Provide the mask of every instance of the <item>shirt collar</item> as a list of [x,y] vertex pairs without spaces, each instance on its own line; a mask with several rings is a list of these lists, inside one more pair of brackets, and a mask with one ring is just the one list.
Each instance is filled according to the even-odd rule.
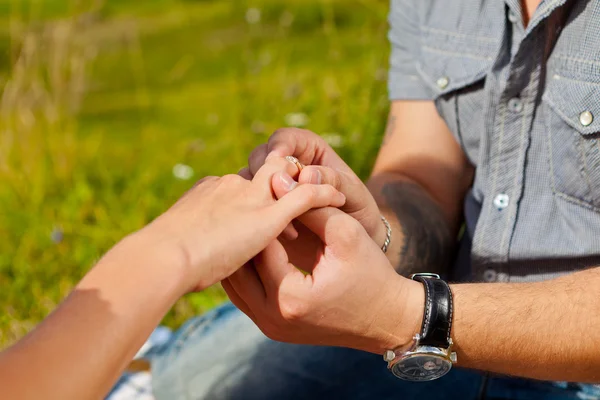
[[[564,5],[565,3],[575,1],[573,0],[542,0],[538,7],[534,13],[531,20],[530,20],[526,30],[526,35],[530,33],[538,24],[550,16],[554,10]],[[510,10],[523,21],[523,11],[520,0],[504,0]]]

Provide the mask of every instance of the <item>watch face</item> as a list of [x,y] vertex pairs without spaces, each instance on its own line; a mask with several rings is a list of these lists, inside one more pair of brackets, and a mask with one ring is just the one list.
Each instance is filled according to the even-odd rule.
[[439,356],[427,354],[415,354],[402,360],[401,360],[392,367],[392,372],[399,378],[412,381],[427,381],[436,379],[448,373],[452,366],[452,363],[448,360]]

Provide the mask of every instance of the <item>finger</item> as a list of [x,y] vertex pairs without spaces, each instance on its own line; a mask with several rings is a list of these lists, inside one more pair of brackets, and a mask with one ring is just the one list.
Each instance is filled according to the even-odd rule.
[[287,185],[288,177],[282,173],[276,173],[272,179],[272,184],[275,195],[279,198],[277,205],[284,207],[292,218],[294,219],[311,209],[329,206],[336,207],[341,207],[345,204],[346,198],[343,194],[330,185],[313,185],[309,184],[294,186]]
[[268,144],[262,144],[255,148],[250,155],[248,159],[249,172],[253,177],[265,162],[268,152]]
[[[298,232],[295,228],[292,223],[289,223],[283,231],[281,235],[284,239],[289,240],[294,240],[299,236]],[[281,183],[280,186],[283,186],[292,188],[296,186],[297,182],[293,180],[293,178],[286,173],[286,183]]]
[[247,305],[250,310],[260,310],[264,305],[266,294],[261,282],[252,262],[247,263],[228,278],[228,280],[234,290],[242,301]]
[[[296,175],[300,172],[297,166],[284,158],[276,157],[271,157],[257,172],[252,181],[259,185],[259,189],[264,191],[267,196],[272,196],[271,177],[274,173],[284,171],[285,183],[280,184],[291,190],[298,184],[290,175],[291,172]],[[281,234],[286,240],[295,240],[298,236],[298,232],[290,222],[285,228]]]
[[290,222],[283,231],[281,235],[283,239],[292,241],[298,238],[299,234],[299,233],[293,224],[293,223]]
[[253,176],[250,171],[248,167],[244,167],[246,168],[243,168],[238,171],[238,175],[248,180],[252,180]]
[[337,208],[329,207],[309,211],[297,219],[320,239],[326,246],[335,250],[344,250],[354,248],[359,244],[361,240],[369,239],[368,235],[360,223],[350,216]]
[[268,245],[254,260],[254,265],[264,287],[266,292],[267,298],[276,296],[279,291],[279,287],[284,278],[288,275],[295,272],[299,272],[293,265],[289,263],[289,258],[284,248],[280,242],[276,240]]
[[283,128],[277,130],[269,139],[267,144],[268,146],[267,150],[268,154],[274,154],[282,157],[291,155],[297,157],[302,164],[309,165],[325,165],[349,172],[351,171],[344,161],[331,148],[323,138],[311,131],[297,128]]
[[231,302],[241,311],[245,314],[256,323],[256,319],[255,315],[252,311],[248,306],[237,293],[227,278],[221,282],[221,284],[224,290],[228,296]]
[[[293,163],[284,158],[276,156],[269,156],[265,163],[254,175],[253,181],[261,185],[261,187],[268,187],[271,193],[271,177],[278,172],[285,172],[290,177],[297,176],[300,172],[297,166]],[[285,183],[292,188],[296,182],[292,179]]]
[[354,174],[350,174],[340,170],[322,166],[308,166],[301,171],[298,180],[300,184],[308,183],[317,184],[328,184],[333,186],[347,197],[347,201],[342,210],[347,213],[352,213],[364,209],[366,203],[372,197],[361,180]]

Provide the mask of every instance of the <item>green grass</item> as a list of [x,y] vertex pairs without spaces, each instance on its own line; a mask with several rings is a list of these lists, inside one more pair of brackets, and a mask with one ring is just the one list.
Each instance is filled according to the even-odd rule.
[[[171,167],[182,162],[195,170],[194,178],[236,172],[256,145],[266,141],[271,132],[285,124],[289,113],[305,113],[308,117],[307,129],[336,138],[336,150],[363,178],[367,175],[378,147],[387,109],[385,79],[388,51],[386,39],[387,1],[361,0],[258,0],[254,1],[144,0],[70,1],[0,0],[0,226],[0,348],[18,339],[53,309],[96,260],[121,237],[143,226],[173,203],[193,182],[174,179]],[[203,312],[226,299],[218,287],[181,300],[164,321],[173,327],[195,314]],[[254,8],[260,11],[260,22],[247,23],[247,11]]]

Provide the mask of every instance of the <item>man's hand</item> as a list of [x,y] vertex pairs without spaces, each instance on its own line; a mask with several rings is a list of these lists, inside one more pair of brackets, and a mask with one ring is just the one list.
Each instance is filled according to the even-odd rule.
[[309,212],[300,218],[301,222],[321,239],[321,247],[311,275],[305,275],[290,264],[286,251],[278,241],[272,242],[254,261],[254,266],[246,266],[224,281],[223,285],[233,303],[250,317],[267,336],[275,340],[303,344],[316,344],[349,347],[382,354],[386,346],[390,348],[409,343],[413,335],[419,331],[421,314],[403,315],[397,312],[397,304],[415,303],[417,307],[423,307],[423,289],[421,284],[411,281],[396,274],[381,250],[369,237],[362,226],[353,218],[335,208],[325,208]]
[[[250,155],[248,168],[239,173],[248,179],[252,178],[265,162],[268,155],[285,156],[293,156],[306,166],[297,177],[299,183],[328,184],[333,186],[345,195],[347,200],[341,210],[357,220],[380,248],[384,243],[387,231],[381,221],[379,209],[373,197],[366,186],[352,170],[321,137],[311,131],[294,128],[283,128],[275,132],[270,138],[267,143],[257,147]],[[315,245],[319,240],[312,232],[299,224],[295,225],[301,237],[293,242],[283,239],[284,244],[294,264],[303,269],[307,269],[313,261]]]

